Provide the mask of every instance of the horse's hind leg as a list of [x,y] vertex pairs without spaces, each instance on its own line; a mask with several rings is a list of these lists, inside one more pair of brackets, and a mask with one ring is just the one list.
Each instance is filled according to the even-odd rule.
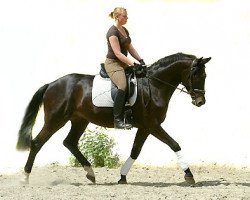
[[88,161],[80,151],[78,147],[78,142],[81,136],[85,130],[89,122],[84,119],[80,118],[75,119],[77,118],[71,120],[71,125],[72,123],[71,129],[68,135],[64,141],[63,143],[65,147],[67,147],[70,151],[76,158],[79,162],[84,168],[85,171],[87,171],[87,175],[86,176],[91,182],[95,183],[95,177],[94,172],[92,168],[90,163]]
[[153,135],[164,143],[168,145],[175,153],[176,155],[180,166],[185,173],[185,175],[184,177],[187,183],[191,185],[195,184],[195,180],[194,180],[192,172],[191,172],[187,162],[186,161],[183,156],[181,151],[181,147],[179,145],[173,138],[169,136],[161,126],[159,126],[155,128],[152,134]]
[[24,168],[24,174],[25,176],[23,180],[21,181],[24,183],[29,183],[29,177],[30,173],[31,173],[35,158],[37,154],[45,143],[49,140],[51,136],[65,124],[65,123],[58,125],[60,124],[51,123],[50,124],[45,123],[42,129],[38,135],[31,141],[30,152],[28,158],[28,159]]

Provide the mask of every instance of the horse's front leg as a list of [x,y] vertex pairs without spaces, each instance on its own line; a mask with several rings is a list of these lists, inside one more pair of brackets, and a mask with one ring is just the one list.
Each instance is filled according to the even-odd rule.
[[133,145],[130,156],[123,165],[120,172],[121,176],[121,178],[118,182],[118,184],[127,184],[127,182],[126,177],[130,169],[135,161],[138,157],[141,151],[143,145],[147,138],[149,134],[149,132],[144,129],[140,128],[137,131]]
[[188,164],[182,154],[181,149],[181,148],[177,142],[171,137],[168,134],[161,126],[157,126],[159,127],[154,128],[154,130],[151,134],[153,135],[161,141],[169,146],[175,153],[177,157],[178,161],[179,164],[182,169],[185,173],[185,175],[184,177],[187,183],[191,185],[195,184],[195,179],[194,181],[193,175],[188,165]]

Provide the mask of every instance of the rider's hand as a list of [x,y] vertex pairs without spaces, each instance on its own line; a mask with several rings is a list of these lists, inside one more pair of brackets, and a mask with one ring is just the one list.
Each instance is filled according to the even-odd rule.
[[143,59],[140,59],[139,61],[141,65],[146,65]]
[[133,69],[135,73],[138,78],[142,78],[146,76],[147,72],[147,68],[146,65],[135,63],[134,62]]
[[133,65],[134,68],[141,67],[141,64],[134,62]]

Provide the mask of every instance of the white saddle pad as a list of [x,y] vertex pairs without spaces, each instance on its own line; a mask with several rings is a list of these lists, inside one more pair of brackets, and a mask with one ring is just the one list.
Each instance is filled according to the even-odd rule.
[[[108,78],[103,78],[99,75],[96,75],[93,82],[92,95],[92,101],[95,106],[100,107],[113,107],[114,103],[111,96],[111,80]],[[135,83],[135,89],[134,93],[127,103],[131,106],[133,106],[136,100],[137,94],[137,82],[136,80],[132,81]]]

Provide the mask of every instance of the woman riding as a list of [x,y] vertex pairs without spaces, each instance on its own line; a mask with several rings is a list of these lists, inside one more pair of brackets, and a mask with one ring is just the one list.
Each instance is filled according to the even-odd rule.
[[109,15],[114,21],[114,25],[110,27],[106,35],[108,47],[108,51],[105,62],[105,69],[108,75],[112,81],[118,88],[114,101],[113,116],[114,114],[114,128],[121,129],[128,129],[132,128],[132,124],[126,124],[124,121],[124,111],[126,91],[127,85],[125,73],[125,68],[129,67],[133,67],[136,65],[135,62],[127,57],[128,51],[134,59],[140,62],[140,64],[145,65],[144,61],[141,58],[131,43],[131,39],[128,30],[122,25],[125,25],[128,18],[126,9],[121,7],[116,7]]

